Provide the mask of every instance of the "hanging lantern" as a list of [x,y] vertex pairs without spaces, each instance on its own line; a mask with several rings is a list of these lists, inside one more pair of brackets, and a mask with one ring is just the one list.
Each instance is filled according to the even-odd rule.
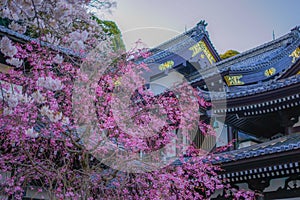
[[219,128],[219,125],[217,120],[216,119],[215,117],[213,124],[213,128],[215,129]]

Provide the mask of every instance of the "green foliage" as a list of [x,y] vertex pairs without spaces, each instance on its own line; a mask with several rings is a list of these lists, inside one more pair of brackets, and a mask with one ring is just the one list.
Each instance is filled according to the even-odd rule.
[[10,20],[6,18],[0,18],[0,25],[5,27],[9,27],[8,26],[10,22]]
[[237,52],[239,51],[233,50],[227,50],[224,54],[220,54],[220,58],[223,60],[234,56],[241,53]]
[[112,36],[113,36],[113,46],[114,50],[122,49],[125,50],[125,46],[123,41],[122,38],[121,32],[115,22],[111,21],[101,20],[95,16],[91,17],[102,27],[104,32]]

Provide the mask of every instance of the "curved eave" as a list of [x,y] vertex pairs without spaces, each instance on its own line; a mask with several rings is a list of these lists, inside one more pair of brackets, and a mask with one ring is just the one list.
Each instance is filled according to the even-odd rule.
[[221,59],[216,49],[213,44],[209,38],[210,37],[206,34],[203,39],[204,39],[204,40],[208,47],[210,51],[210,53],[211,51],[213,55],[216,61],[216,62],[220,62],[221,60]]

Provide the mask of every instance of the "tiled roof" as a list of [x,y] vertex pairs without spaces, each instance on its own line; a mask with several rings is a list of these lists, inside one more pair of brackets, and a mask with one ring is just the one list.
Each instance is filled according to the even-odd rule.
[[[255,48],[249,50],[237,55],[221,61],[217,63],[211,67],[217,69],[208,71],[207,69],[200,72],[201,78],[198,74],[199,72],[195,72],[189,76],[193,79],[189,82],[193,83],[197,82],[205,78],[207,78],[226,71],[233,72],[245,72],[256,71],[267,66],[275,65],[283,60],[287,57],[288,58],[291,53],[300,45],[300,32],[299,27],[297,27],[287,34],[275,40],[266,43]],[[285,67],[291,67],[289,65]]]
[[[267,62],[275,58],[280,54],[284,54],[283,50],[287,50],[294,49],[299,43],[299,36],[296,35],[292,32],[289,33],[275,40],[266,43],[255,48],[249,50],[230,58],[224,60],[218,63],[217,62],[217,66],[221,71],[232,70],[239,70],[244,71],[249,70],[253,70],[253,66],[254,67],[262,63]],[[289,46],[286,45],[289,44]]]
[[[261,156],[268,155],[285,152],[291,151],[295,150],[300,149],[300,133],[296,134],[295,134],[282,137],[262,143],[253,145],[248,147],[246,147],[236,150],[225,152],[215,154],[214,159],[211,163],[218,164],[225,163],[248,159]],[[171,164],[177,166],[184,164],[182,163],[184,162],[188,162],[190,158],[189,157],[185,157],[183,162],[178,159],[177,159]]]
[[[277,58],[277,56],[283,52],[285,48],[284,46],[280,46],[278,47],[264,52],[258,55],[251,57],[246,58],[246,59],[228,66],[224,67],[223,72],[224,70],[237,71],[244,71],[249,70],[249,71],[254,69],[261,65],[265,65],[270,63],[271,60]],[[223,65],[219,65],[217,66],[221,66]]]
[[217,153],[217,157],[215,161],[217,163],[224,163],[247,159],[262,156],[268,155],[285,152],[292,151],[298,149],[300,149],[300,134],[298,133],[299,134],[295,134],[287,136],[286,136],[272,140],[259,144],[254,145],[236,150],[225,152],[218,154]]
[[61,46],[57,46],[52,44],[37,40],[37,39],[29,37],[29,36],[24,35],[12,30],[0,25],[0,33],[4,33],[6,35],[12,36],[24,41],[41,43],[42,46],[45,46],[55,51],[56,51],[69,55],[79,57],[84,57],[84,55],[77,53],[72,50]]
[[186,157],[182,160],[178,159],[174,160],[174,162],[172,162],[172,165],[177,166],[179,166],[183,164],[184,163],[188,162],[190,159],[190,157]]

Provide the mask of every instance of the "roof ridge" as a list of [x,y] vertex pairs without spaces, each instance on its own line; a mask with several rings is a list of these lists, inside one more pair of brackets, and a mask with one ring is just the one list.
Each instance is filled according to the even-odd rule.
[[164,50],[164,49],[160,47],[166,46],[171,43],[189,34],[189,33],[193,33],[191,32],[195,31],[195,27],[194,27],[190,29],[189,30],[182,33],[162,43],[157,46],[154,47],[149,50],[151,51],[157,49]]

